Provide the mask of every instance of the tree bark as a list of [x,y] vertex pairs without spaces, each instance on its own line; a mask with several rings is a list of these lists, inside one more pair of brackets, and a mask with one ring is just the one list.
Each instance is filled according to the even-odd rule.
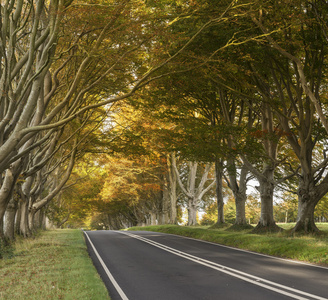
[[259,191],[260,189],[261,205],[261,215],[257,228],[260,227],[270,227],[275,225],[275,222],[273,216],[273,192],[274,188],[273,184],[266,180],[262,180],[261,179]]
[[20,230],[21,214],[21,210],[22,202],[20,199],[18,202],[18,206],[16,214],[15,223],[15,232],[16,234],[20,234]]
[[20,207],[19,211],[20,217],[19,216],[20,221],[19,228],[19,232],[23,237],[27,237],[31,236],[31,232],[29,228],[28,221],[28,214],[29,204],[31,194],[31,190],[34,176],[29,176],[22,185],[20,195],[21,196],[20,203]]
[[247,225],[246,214],[245,205],[247,197],[246,194],[242,193],[238,193],[235,195],[236,213],[236,219],[234,225],[242,226]]
[[177,168],[175,158],[172,162],[172,164],[176,173],[177,181],[180,187],[187,199],[188,219],[189,217],[192,219],[188,220],[188,224],[196,225],[197,221],[196,216],[198,207],[203,197],[214,185],[216,181],[214,179],[205,189],[204,187],[208,179],[208,175],[210,171],[211,164],[206,164],[200,181],[197,187],[196,186],[197,171],[198,167],[198,162],[188,162],[189,171],[187,180],[186,187],[184,185],[180,177],[179,172]]
[[224,209],[223,190],[223,186],[222,182],[223,178],[223,174],[222,163],[218,161],[216,161],[215,163],[215,167],[216,187],[216,192],[218,208],[218,217],[217,224],[219,225],[224,223],[225,222],[224,217]]
[[[60,181],[48,195],[36,202],[33,201],[32,204],[29,209],[30,211],[30,216],[33,217],[36,212],[47,205],[53,198],[57,196],[68,180],[70,176],[74,166],[76,153],[77,153],[77,141],[75,141],[75,143],[71,152],[69,163]],[[33,223],[29,223],[32,224],[33,226]]]
[[29,213],[28,208],[29,204],[27,200],[23,201],[22,200],[20,212],[21,213],[20,218],[20,234],[24,237],[30,237],[32,234],[29,227]]
[[164,174],[163,179],[164,185],[162,195],[162,207],[161,212],[162,210],[161,217],[161,224],[166,224],[170,223],[171,208],[170,205],[170,198],[166,180],[165,176]]
[[269,165],[265,165],[263,175],[259,179],[260,186],[259,188],[261,200],[261,214],[260,219],[257,225],[253,232],[270,231],[276,232],[282,229],[276,225],[273,214],[273,199],[274,185],[273,180],[274,172],[274,168]]
[[[314,222],[314,213],[315,207],[320,200],[328,191],[328,180],[326,172],[327,162],[325,155],[322,161],[318,163],[315,146],[317,142],[317,130],[314,130],[319,119],[327,134],[328,132],[328,120],[325,114],[325,106],[320,102],[322,97],[324,82],[323,84],[325,59],[324,52],[316,51],[316,55],[310,54],[313,49],[313,41],[304,40],[304,46],[300,52],[297,50],[284,49],[277,43],[264,25],[262,17],[258,19],[253,18],[253,20],[265,34],[270,46],[278,50],[281,54],[287,58],[286,67],[280,68],[279,66],[280,71],[272,70],[273,72],[277,72],[278,76],[275,76],[277,85],[283,91],[286,87],[289,92],[284,95],[282,92],[280,98],[283,109],[283,114],[278,114],[290,145],[299,160],[302,172],[299,176],[298,199],[298,211],[297,222],[292,231],[309,233],[319,231]],[[317,36],[316,41],[316,46],[318,50],[326,44],[326,40],[322,39],[322,28],[316,26],[316,30],[312,33]],[[294,70],[291,72],[287,66],[293,65]],[[317,161],[313,164],[313,158],[315,155]],[[312,15],[311,9],[306,12]],[[306,66],[312,66],[308,70]]]
[[171,153],[171,155],[167,157],[168,171],[168,185],[169,185],[168,189],[170,200],[170,223],[173,224],[177,224],[177,175],[173,167],[172,162],[174,158],[175,161],[175,153]]
[[4,226],[4,217],[7,207],[8,204],[11,198],[13,192],[15,179],[14,173],[12,169],[7,169],[6,171],[4,180],[0,190],[0,240],[5,241]]
[[156,212],[155,211],[151,211],[150,214],[150,225],[157,225],[156,222]]
[[299,232],[312,233],[319,232],[319,230],[315,224],[314,215],[315,206],[314,201],[302,202],[299,201],[298,208],[298,215],[296,224],[292,230],[292,232]]
[[188,200],[188,204],[187,208],[188,212],[188,221],[187,225],[189,226],[193,226],[198,224],[197,219],[197,206],[196,202],[198,202],[193,198],[189,198]]
[[300,178],[298,192],[298,212],[296,224],[292,231],[292,232],[296,232],[315,233],[320,231],[315,224],[314,214],[315,208],[320,199],[326,194],[328,187],[324,180],[319,186],[315,186],[314,179],[312,174],[303,174]]
[[5,219],[4,230],[4,232],[5,238],[10,239],[8,240],[13,241],[15,238],[15,218],[18,206],[17,203],[16,198],[15,200],[13,196],[12,198],[7,206],[4,219]]
[[232,191],[235,199],[236,211],[236,219],[234,225],[239,226],[243,226],[247,225],[246,214],[245,209],[245,205],[247,198],[246,190],[247,188],[247,176],[248,170],[244,165],[241,169],[240,179],[238,184],[237,177],[237,173],[234,160],[230,160],[228,163],[228,171],[229,177],[228,186]]
[[33,209],[29,209],[28,212],[27,216],[28,216],[27,218],[28,222],[28,228],[31,234],[33,234],[34,233],[36,229],[35,224],[35,216],[38,211]]

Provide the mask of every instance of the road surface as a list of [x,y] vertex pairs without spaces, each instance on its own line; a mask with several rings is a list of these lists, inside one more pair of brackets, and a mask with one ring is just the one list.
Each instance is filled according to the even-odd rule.
[[90,256],[108,289],[112,300],[193,300],[232,299],[249,300],[263,299],[267,300],[288,299],[328,299],[328,268],[320,267],[272,257],[196,240],[167,234],[143,231],[135,232],[107,231],[85,231]]

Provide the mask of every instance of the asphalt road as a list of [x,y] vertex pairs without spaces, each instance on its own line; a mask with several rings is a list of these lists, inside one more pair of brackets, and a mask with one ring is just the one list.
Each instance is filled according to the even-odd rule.
[[328,268],[319,267],[315,266],[253,253],[223,246],[177,236],[151,232],[87,231],[85,234],[90,255],[96,267],[107,287],[112,300],[126,299],[133,300],[181,300],[220,299],[225,300],[234,299],[242,300],[313,299],[328,299]]

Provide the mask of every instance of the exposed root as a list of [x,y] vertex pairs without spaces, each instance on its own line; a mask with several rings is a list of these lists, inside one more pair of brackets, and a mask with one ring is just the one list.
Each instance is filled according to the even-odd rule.
[[284,231],[285,230],[274,223],[270,224],[266,226],[263,225],[259,222],[255,228],[253,229],[251,233],[260,234],[271,233],[275,233]]
[[298,234],[319,234],[320,232],[320,231],[317,226],[316,226],[314,222],[297,222],[294,228],[291,229],[291,233],[293,234],[297,233]]
[[252,225],[248,224],[235,224],[225,230],[228,231],[239,231],[252,230],[255,228]]
[[231,224],[223,223],[215,223],[215,224],[209,227],[208,229],[223,229],[231,226]]

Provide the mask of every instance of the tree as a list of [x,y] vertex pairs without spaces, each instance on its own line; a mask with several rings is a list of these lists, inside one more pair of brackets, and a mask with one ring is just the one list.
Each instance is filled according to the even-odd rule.
[[[187,200],[188,218],[188,225],[196,225],[197,223],[196,217],[198,208],[203,197],[215,184],[217,181],[213,180],[208,184],[207,182],[211,167],[210,163],[202,166],[197,162],[192,162],[190,161],[186,163],[186,172],[184,180],[186,182],[184,183],[181,177],[182,177],[178,169],[175,159],[173,159],[172,164],[176,173],[179,186]],[[201,178],[201,179],[197,181],[197,177]]]
[[[156,99],[161,97],[167,106],[167,115],[171,115],[169,120],[178,125],[173,129],[181,133],[180,137],[184,138],[184,142],[177,140],[175,149],[184,155],[188,156],[197,161],[215,162],[216,167],[218,209],[218,223],[224,222],[223,211],[222,181],[225,161],[228,157],[228,169],[230,180],[230,186],[234,191],[238,205],[238,217],[235,223],[246,224],[245,209],[247,177],[245,173],[247,168],[240,168],[243,170],[240,183],[237,182],[236,164],[237,156],[236,146],[239,141],[233,141],[233,136],[240,132],[241,123],[245,123],[244,107],[249,99],[253,100],[254,95],[245,95],[245,91],[249,90],[249,84],[229,84],[237,78],[241,81],[245,78],[231,73],[236,73],[236,66],[232,63],[225,63],[228,59],[229,55],[235,51],[234,46],[243,45],[248,41],[257,39],[260,35],[252,27],[248,36],[243,35],[243,28],[247,28],[250,22],[245,25],[245,20],[240,21],[247,13],[248,5],[237,6],[234,17],[229,19],[236,27],[229,26],[224,22],[207,29],[205,33],[197,38],[197,47],[189,49],[188,54],[194,66],[198,61],[201,68],[191,68],[190,72],[186,74],[175,73],[163,82],[157,83],[163,86],[167,91],[164,96],[156,92]],[[271,223],[274,228],[273,213],[273,201],[271,196],[271,202],[266,207],[263,203],[263,209],[267,211],[271,207],[271,220],[264,220],[263,224]],[[175,26],[176,30],[184,29],[189,20],[185,20]],[[204,13],[208,8],[206,0],[200,12]],[[199,22],[205,16],[200,13],[196,18]],[[183,63],[190,63],[189,57],[183,57]],[[227,71],[222,71],[221,67],[228,67]],[[263,190],[267,190],[267,186],[262,183]],[[248,125],[252,126],[252,119]],[[270,174],[263,174],[263,178]],[[258,112],[252,112],[254,115]]]
[[256,165],[250,163],[244,154],[242,157],[243,161],[259,182],[259,189],[261,200],[261,216],[258,224],[255,229],[260,231],[265,230],[280,230],[275,223],[273,212],[273,196],[275,185],[274,176],[277,163],[277,153],[279,137],[275,133],[275,125],[272,110],[265,102],[261,106],[261,130],[259,131],[260,137],[263,142],[263,158],[258,169]]
[[177,176],[176,172],[174,168],[173,162],[175,159],[175,154],[173,151],[172,153],[167,155],[167,184],[166,188],[168,191],[170,199],[170,207],[171,211],[170,218],[170,223],[173,224],[177,224],[178,222],[178,214],[177,193],[177,184],[178,186],[177,180]]
[[[69,122],[98,107],[113,104],[129,97],[137,91],[162,75],[158,75],[158,71],[184,51],[194,38],[215,21],[220,20],[224,15],[209,21],[196,31],[194,35],[170,56],[149,57],[148,52],[166,50],[159,46],[172,34],[165,35],[171,25],[166,21],[177,16],[173,14],[165,16],[171,6],[165,6],[165,14],[160,8],[141,2],[124,1],[118,4],[110,2],[106,5],[97,5],[97,3],[82,3],[78,1],[71,5],[72,1],[40,1],[36,3],[16,0],[4,3],[1,32],[1,102],[0,113],[3,117],[0,123],[0,171],[3,176],[0,191],[0,235],[3,239],[3,215],[12,196],[17,179],[25,167],[24,163],[32,151],[47,144],[47,138],[53,137],[65,127]],[[50,201],[61,189],[55,189],[45,198]],[[153,22],[150,13],[156,13],[157,22]],[[161,32],[160,36],[154,35],[154,31]],[[94,13],[85,15],[86,9]],[[35,204],[33,210],[41,208]],[[88,22],[83,21],[89,16]],[[95,97],[96,93],[102,97]]]
[[[275,88],[273,92],[275,102],[271,102],[277,113],[283,130],[287,133],[287,139],[299,161],[300,165],[298,194],[298,213],[297,224],[292,231],[318,232],[314,219],[314,210],[319,201],[328,192],[328,177],[324,170],[327,165],[326,154],[321,145],[326,141],[323,131],[325,127],[325,121],[321,114],[325,104],[325,97],[320,97],[326,89],[326,79],[325,56],[327,49],[327,43],[322,30],[322,24],[316,20],[318,16],[314,7],[322,4],[299,1],[297,4],[289,2],[285,4],[292,12],[283,20],[281,14],[277,20],[278,24],[281,24],[281,34],[273,36],[267,36],[267,43],[270,48],[276,49],[276,52],[270,51],[271,56],[270,60]],[[260,15],[252,19],[265,34],[269,25],[266,20],[269,16]],[[315,162],[314,158],[321,152],[321,160]],[[321,108],[318,99],[322,99]],[[321,123],[317,122],[318,116]],[[284,10],[284,16],[288,11]],[[276,17],[273,11],[272,16]]]
[[161,166],[156,165],[151,161],[145,158],[133,161],[121,156],[116,159],[110,158],[109,163],[106,164],[107,174],[105,182],[102,189],[101,194],[105,207],[111,217],[122,220],[127,219],[121,225],[131,222],[135,225],[148,223],[155,224],[157,219],[158,223],[162,219],[161,214],[163,213],[162,200],[163,197],[161,177],[158,176]]
[[[176,174],[173,167],[172,162],[174,158],[174,153],[168,153],[164,146],[163,137],[157,134],[157,128],[171,126],[159,120],[153,118],[153,112],[149,112],[149,110],[142,107],[136,107],[134,98],[131,103],[127,103],[116,106],[115,114],[111,116],[111,126],[105,133],[111,142],[109,152],[120,153],[121,156],[130,159],[138,159],[141,157],[157,163],[161,170],[158,174],[153,174],[160,178],[162,195],[162,201],[160,210],[162,211],[161,216],[156,218],[159,223],[177,223],[177,181]],[[152,220],[156,220],[155,216]]]

